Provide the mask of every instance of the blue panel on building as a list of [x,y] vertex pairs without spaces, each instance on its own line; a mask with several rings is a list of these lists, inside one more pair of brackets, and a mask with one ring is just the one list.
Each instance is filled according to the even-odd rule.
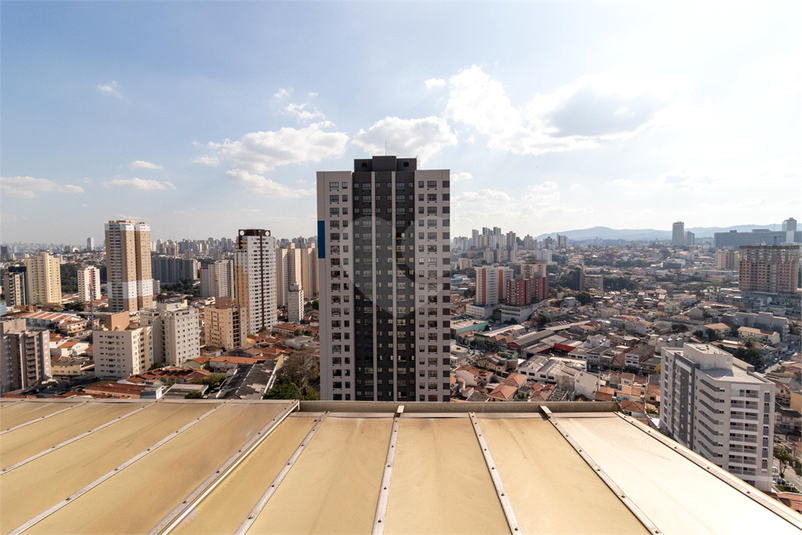
[[325,221],[318,221],[318,233],[317,237],[318,245],[318,259],[324,259],[325,257],[326,244],[325,241]]

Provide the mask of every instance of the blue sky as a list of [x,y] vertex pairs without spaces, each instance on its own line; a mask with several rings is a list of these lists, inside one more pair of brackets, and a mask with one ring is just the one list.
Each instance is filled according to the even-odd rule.
[[150,222],[154,239],[233,237],[238,228],[269,228],[280,238],[315,234],[315,171],[352,169],[352,159],[382,153],[421,157],[421,168],[451,170],[453,235],[470,235],[470,229],[489,225],[530,235],[595,226],[668,229],[674,220],[684,220],[687,227],[774,223],[800,215],[802,127],[800,3],[784,3],[522,3],[18,2],[1,2],[0,99],[2,118],[2,241],[82,243],[90,235],[101,241],[104,221],[128,216]]

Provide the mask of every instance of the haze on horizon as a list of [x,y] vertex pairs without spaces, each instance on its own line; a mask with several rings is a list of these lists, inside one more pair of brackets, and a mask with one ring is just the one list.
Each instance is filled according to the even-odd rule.
[[128,217],[150,223],[153,239],[233,237],[238,228],[269,228],[277,237],[311,236],[316,230],[315,173],[319,170],[351,170],[353,159],[386,152],[403,157],[418,156],[420,169],[451,169],[452,235],[469,235],[471,228],[498,226],[522,235],[603,226],[619,229],[670,229],[673,221],[684,220],[687,228],[776,222],[799,215],[802,195],[801,136],[802,36],[798,30],[802,7],[798,2],[659,5],[648,3],[425,3],[311,3],[4,2],[0,4],[0,104],[2,111],[2,241],[82,243],[90,235],[100,244],[105,221]]

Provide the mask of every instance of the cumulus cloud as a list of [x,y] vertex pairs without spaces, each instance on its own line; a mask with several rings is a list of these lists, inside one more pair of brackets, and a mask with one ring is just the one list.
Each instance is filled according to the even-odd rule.
[[96,88],[104,94],[113,96],[119,99],[123,98],[122,94],[118,91],[118,85],[116,81],[113,81],[109,84],[98,84]]
[[280,98],[291,95],[291,90],[286,89],[284,88],[280,88],[278,92],[276,92],[273,96],[276,98]]
[[450,183],[454,183],[462,181],[471,180],[473,177],[471,173],[465,172],[455,174],[451,174],[450,179]]
[[220,159],[215,156],[203,155],[195,158],[194,162],[203,164],[209,166],[216,166],[220,164]]
[[3,194],[10,197],[29,198],[35,198],[42,193],[83,193],[84,189],[79,186],[67,184],[68,185],[62,185],[47,179],[36,178],[28,176],[12,176],[10,177],[0,177],[0,182]]
[[429,89],[443,87],[446,85],[446,81],[443,79],[433,78],[425,81],[426,88]]
[[445,147],[457,144],[457,136],[451,129],[445,119],[433,116],[419,119],[402,119],[395,117],[387,117],[377,122],[367,130],[361,129],[354,137],[353,142],[370,154],[384,154],[385,144],[390,152],[397,154],[417,155],[422,163]]
[[117,188],[130,189],[144,191],[162,191],[171,189],[176,190],[175,186],[170,182],[160,182],[156,180],[144,180],[136,177],[128,179],[117,177],[109,181],[103,182],[103,185],[108,188]]
[[287,114],[296,118],[298,122],[308,122],[315,119],[325,119],[324,115],[309,103],[297,104],[292,103],[281,109]]
[[483,189],[484,190],[460,193],[455,199],[459,202],[512,202],[513,198],[508,194],[502,191]]
[[685,190],[696,189],[710,185],[716,182],[720,179],[709,172],[706,172],[681,168],[662,174],[657,181],[657,186],[661,188],[669,188],[679,190]]
[[661,114],[673,104],[681,94],[687,93],[687,85],[680,82],[658,81],[636,86],[606,75],[592,75],[583,77],[575,84],[561,87],[549,94],[537,94],[525,106],[515,107],[501,82],[493,79],[478,66],[474,65],[453,76],[448,81],[450,95],[442,116],[466,125],[475,133],[485,137],[489,148],[519,154],[540,154],[594,147],[602,140],[628,138],[656,123]]
[[311,196],[315,194],[315,188],[303,189],[294,189],[281,184],[257,174],[249,172],[243,169],[233,169],[226,172],[226,176],[233,181],[240,183],[253,192],[268,195],[272,197],[289,198],[297,198]]
[[130,168],[133,169],[141,168],[150,169],[163,169],[164,166],[153,163],[145,161],[138,160],[130,163]]

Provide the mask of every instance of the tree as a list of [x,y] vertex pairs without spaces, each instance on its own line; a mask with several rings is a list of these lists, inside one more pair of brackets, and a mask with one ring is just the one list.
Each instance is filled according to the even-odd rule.
[[155,362],[148,368],[148,372],[149,371],[161,368],[165,366],[165,363],[161,362]]
[[315,310],[319,310],[319,300],[316,299],[312,301],[312,309]]
[[756,367],[759,367],[763,365],[764,360],[759,350],[753,347],[746,347],[742,348],[738,348],[734,351],[733,356]]
[[586,292],[580,292],[574,296],[582,305],[586,305],[592,302],[592,297]]
[[189,393],[185,396],[185,399],[203,399],[204,397],[202,393],[198,391],[194,391]]
[[226,376],[224,373],[213,373],[203,378],[193,381],[193,384],[203,384],[207,385],[211,388],[215,388],[221,385],[224,380],[225,380]]
[[64,310],[69,311],[78,311],[80,312],[85,310],[86,304],[82,301],[78,301],[74,302],[68,303],[64,305]]
[[78,291],[77,272],[80,266],[74,263],[66,263],[60,265],[61,289],[62,293],[74,293]]
[[672,324],[672,332],[677,333],[687,332],[690,328],[686,325],[682,324]]
[[546,273],[556,273],[558,272],[558,268],[556,265],[552,264],[547,264],[546,267]]

